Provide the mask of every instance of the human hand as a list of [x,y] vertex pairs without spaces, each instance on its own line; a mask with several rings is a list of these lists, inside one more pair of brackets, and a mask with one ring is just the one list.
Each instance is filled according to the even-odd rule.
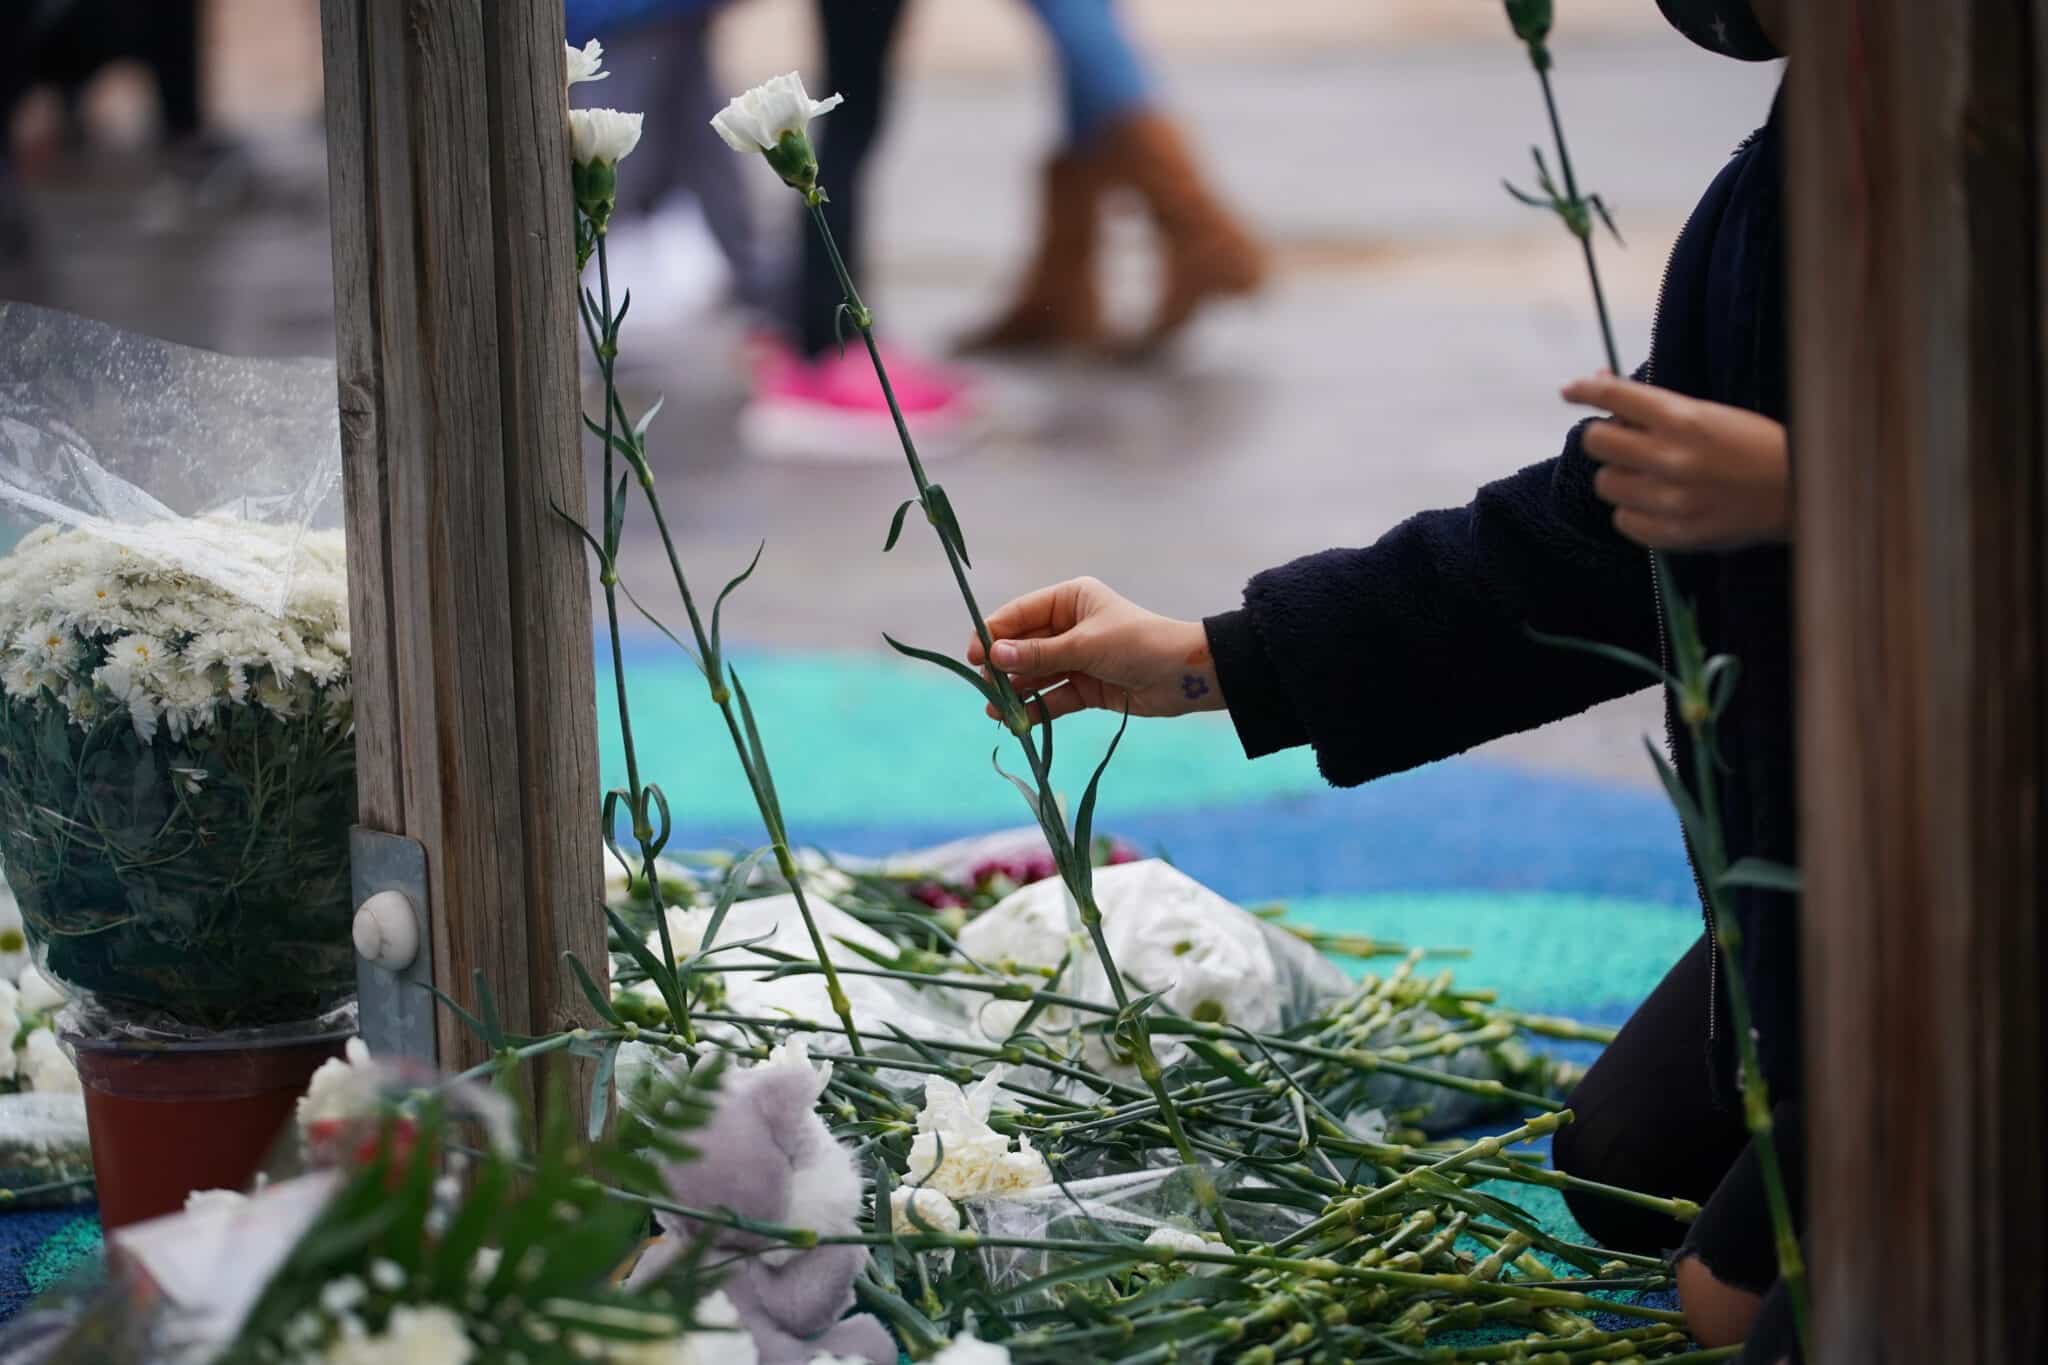
[[1702,401],[1604,372],[1568,385],[1562,393],[1568,402],[1600,408],[1614,415],[1587,427],[1582,444],[1587,454],[1602,465],[1595,479],[1595,493],[1615,507],[1614,524],[1620,534],[1652,549],[1685,551],[1726,550],[1791,538],[1790,476],[1786,429],[1778,422],[1743,409]]
[[[1003,606],[986,619],[995,646],[993,666],[1007,672],[1020,695],[1044,694],[1032,713],[1035,721],[1093,707],[1144,717],[1166,717],[1222,708],[1224,704],[1203,624],[1175,620],[1145,610],[1091,578],[1080,578],[1030,593]],[[971,665],[986,669],[990,664],[978,638],[971,641],[966,655]]]

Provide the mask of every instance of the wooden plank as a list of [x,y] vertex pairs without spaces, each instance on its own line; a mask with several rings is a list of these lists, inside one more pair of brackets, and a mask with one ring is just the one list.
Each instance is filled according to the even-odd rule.
[[510,560],[511,649],[524,786],[551,785],[550,801],[525,804],[527,930],[533,1017],[547,1031],[588,1021],[589,1009],[561,957],[573,951],[600,980],[607,979],[606,931],[596,907],[602,891],[591,601],[585,548],[574,527],[555,511],[584,512],[573,209],[565,168],[569,160],[563,6],[556,0],[497,0],[484,10],[493,113],[490,131],[497,270],[497,292]]
[[1935,7],[1907,0],[1816,0],[1793,10],[1793,245],[1805,900],[1803,926],[1811,1103],[1811,1256],[1822,1362],[2014,1361],[2048,1359],[2042,1312],[2044,1195],[2043,915],[2048,912],[2048,670],[2048,451],[2043,419],[2042,135],[2037,96],[2044,5],[1971,0]]
[[[364,756],[363,821],[427,845],[436,981],[454,998],[474,1006],[473,974],[483,971],[508,1030],[537,1033],[568,1021],[573,988],[558,955],[572,946],[598,971],[604,963],[595,832],[596,759],[590,621],[580,547],[553,519],[553,503],[580,509],[572,266],[559,7],[528,0],[323,0],[342,391],[353,414],[344,453],[350,488],[351,594],[358,671],[376,685],[358,692],[358,728],[377,737]],[[438,1029],[442,1064],[463,1067],[482,1057],[481,1045],[460,1020],[445,1014]]]

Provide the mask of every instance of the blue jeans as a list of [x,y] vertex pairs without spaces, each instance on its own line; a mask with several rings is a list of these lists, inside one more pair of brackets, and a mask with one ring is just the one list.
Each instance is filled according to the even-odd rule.
[[1062,76],[1067,146],[1082,144],[1108,124],[1152,102],[1152,83],[1117,15],[1113,0],[1026,0],[1040,20],[1056,52]]

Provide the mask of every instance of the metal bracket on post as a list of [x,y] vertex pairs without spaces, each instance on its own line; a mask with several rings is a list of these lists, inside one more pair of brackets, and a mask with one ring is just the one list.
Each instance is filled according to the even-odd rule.
[[434,985],[425,847],[417,840],[356,826],[351,831],[352,890],[357,908],[353,931],[357,954],[360,1034],[374,1055],[412,1057],[433,1066],[437,1061],[435,998],[428,988]]

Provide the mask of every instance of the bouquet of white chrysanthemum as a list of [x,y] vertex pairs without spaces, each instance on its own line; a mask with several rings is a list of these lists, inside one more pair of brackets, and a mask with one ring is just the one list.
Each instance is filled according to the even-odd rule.
[[290,585],[281,615],[181,566],[177,554],[160,558],[83,530],[41,526],[0,561],[0,851],[37,959],[51,977],[113,1019],[208,1031],[313,1019],[353,993],[347,837],[356,810],[346,585],[341,535],[208,517],[164,523],[156,534],[166,545],[205,542],[275,571]]

